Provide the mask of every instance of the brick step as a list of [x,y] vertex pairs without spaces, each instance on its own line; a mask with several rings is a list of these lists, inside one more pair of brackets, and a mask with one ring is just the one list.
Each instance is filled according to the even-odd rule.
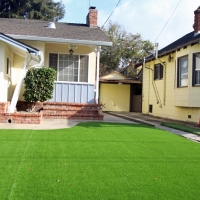
[[44,111],[49,110],[51,110],[56,111],[54,110],[59,111],[89,111],[94,112],[99,110],[100,109],[87,107],[85,108],[84,106],[83,108],[79,107],[64,107],[60,106],[62,107],[56,107],[46,106],[44,107],[43,108]]
[[57,116],[53,116],[47,115],[49,116],[43,116],[43,118],[48,119],[66,119],[81,120],[103,120],[103,115],[93,116],[89,116],[91,117],[87,116],[67,116],[65,115],[61,116],[55,115]]
[[48,116],[75,116],[79,117],[80,115],[80,117],[84,116],[82,117],[87,116],[85,117],[89,116],[87,117],[100,116],[104,116],[101,114],[93,114],[79,113],[72,114],[66,113],[53,113],[55,114],[51,113],[44,113],[43,111],[43,117]]
[[46,115],[50,114],[55,115],[63,114],[64,115],[74,115],[78,114],[87,115],[98,115],[98,111],[64,111],[50,110],[43,110],[43,114]]

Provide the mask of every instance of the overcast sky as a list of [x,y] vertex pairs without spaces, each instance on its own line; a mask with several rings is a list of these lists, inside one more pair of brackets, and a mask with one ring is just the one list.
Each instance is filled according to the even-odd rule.
[[[170,20],[158,38],[156,42],[160,43],[159,44],[159,49],[163,48],[177,39],[192,31],[193,31],[194,17],[194,12],[200,5],[200,1],[198,0],[134,0],[122,0],[111,17],[110,20],[124,26],[127,31],[135,34],[140,33],[143,40],[149,40],[154,43],[157,37],[170,17],[172,15]],[[119,0],[61,0],[65,5],[66,12],[65,16],[60,22],[82,23],[86,23],[86,16],[88,12],[89,5],[95,6],[98,11],[98,25],[101,27],[104,23],[115,7]],[[178,5],[176,10],[172,16],[173,12],[177,5]],[[178,6],[179,1],[180,3]]]

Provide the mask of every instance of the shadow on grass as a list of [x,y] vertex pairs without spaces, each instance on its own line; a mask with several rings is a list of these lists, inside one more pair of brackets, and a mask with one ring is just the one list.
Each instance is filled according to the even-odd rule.
[[135,127],[141,128],[139,127],[144,128],[148,128],[155,129],[155,127],[150,126],[142,124],[131,124],[123,123],[107,122],[82,122],[78,124],[77,123],[76,127],[81,127],[88,128],[95,127],[93,128],[98,127],[96,128],[103,127],[120,127],[118,128],[127,127],[132,127],[137,128]]

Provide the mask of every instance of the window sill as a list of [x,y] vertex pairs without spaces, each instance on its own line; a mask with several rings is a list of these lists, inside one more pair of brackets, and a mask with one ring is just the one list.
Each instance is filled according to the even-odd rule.
[[95,85],[87,82],[76,82],[62,81],[53,81],[56,83],[65,83],[72,84],[76,84],[85,85],[83,84],[88,85]]
[[177,86],[177,88],[188,88],[188,86]]
[[154,81],[159,81],[164,79],[154,79]]

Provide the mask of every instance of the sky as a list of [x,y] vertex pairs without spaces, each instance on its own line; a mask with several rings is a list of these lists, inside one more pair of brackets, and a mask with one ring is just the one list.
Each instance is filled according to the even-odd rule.
[[[115,10],[110,19],[112,22],[116,22],[124,27],[126,31],[135,34],[140,33],[143,40],[149,40],[153,43],[157,42],[159,44],[158,49],[160,49],[166,46],[181,37],[192,31],[193,31],[194,17],[194,12],[200,5],[200,0],[133,0],[121,0],[118,6]],[[117,4],[119,0],[61,0],[65,6],[66,13],[64,18],[59,22],[82,23],[86,24],[86,17],[89,10],[89,6],[95,6],[98,11],[98,26],[101,27],[105,22]],[[108,25],[108,21],[105,25]]]

